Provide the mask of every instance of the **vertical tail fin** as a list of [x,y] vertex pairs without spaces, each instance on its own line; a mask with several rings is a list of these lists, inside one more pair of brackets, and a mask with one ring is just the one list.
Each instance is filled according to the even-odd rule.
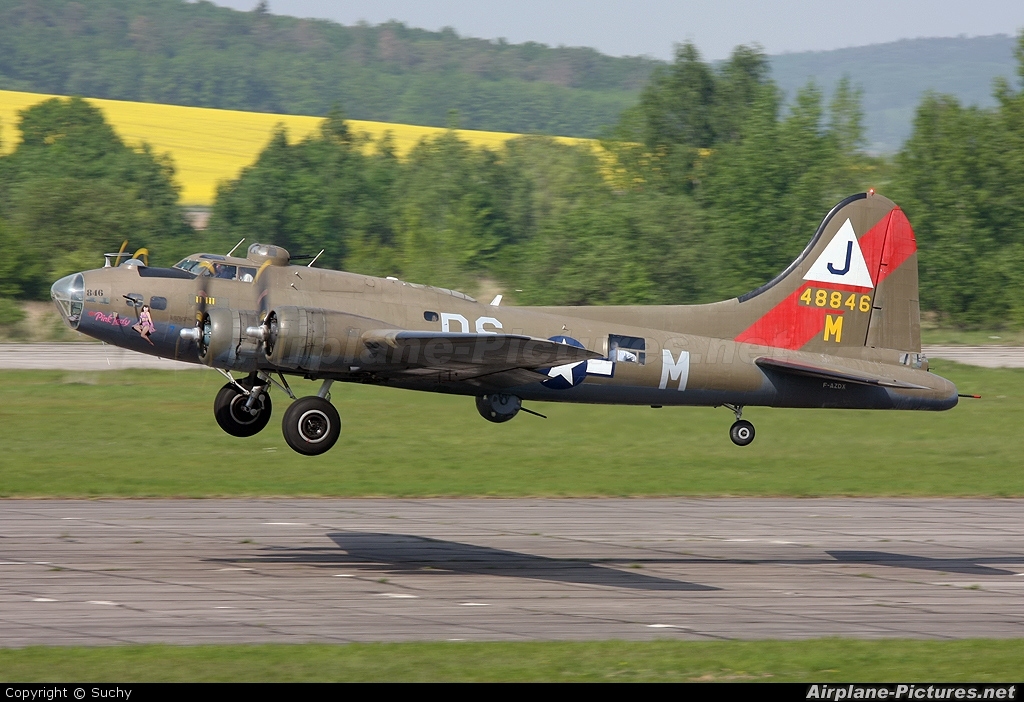
[[920,325],[916,241],[907,217],[892,201],[872,193],[862,193],[843,200],[827,215],[804,251],[785,271],[769,283],[739,298],[740,306],[751,323],[735,340],[790,349],[829,353],[851,347],[875,347],[920,353]]

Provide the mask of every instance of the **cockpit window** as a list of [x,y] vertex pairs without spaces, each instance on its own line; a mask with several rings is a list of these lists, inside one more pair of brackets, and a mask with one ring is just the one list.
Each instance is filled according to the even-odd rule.
[[[258,269],[253,267],[237,266],[212,260],[183,259],[173,267],[201,276],[212,277],[229,280],[238,280],[242,282],[253,282]],[[204,255],[204,259],[214,257]]]
[[190,272],[198,272],[193,270],[195,268],[199,265],[200,262],[195,260],[189,259],[184,259],[173,266],[173,267]]

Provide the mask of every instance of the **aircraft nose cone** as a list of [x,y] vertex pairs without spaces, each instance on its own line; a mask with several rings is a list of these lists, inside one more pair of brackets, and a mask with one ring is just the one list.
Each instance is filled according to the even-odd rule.
[[83,310],[84,298],[84,277],[80,272],[64,277],[54,283],[51,288],[51,298],[66,324],[72,329],[78,328]]

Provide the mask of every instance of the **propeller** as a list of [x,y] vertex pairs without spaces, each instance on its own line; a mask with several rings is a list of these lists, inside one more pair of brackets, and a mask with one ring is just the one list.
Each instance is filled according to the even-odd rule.
[[256,340],[260,344],[266,344],[271,337],[271,332],[267,318],[271,309],[270,298],[270,282],[271,274],[267,274],[267,269],[272,265],[272,261],[268,259],[261,264],[254,278],[253,285],[256,286],[257,294],[258,326],[246,328],[245,332],[248,336]]
[[[255,340],[260,345],[264,347],[264,351],[269,357],[277,336],[277,320],[269,317],[273,307],[270,292],[275,273],[269,270],[273,265],[273,260],[267,259],[260,265],[253,282],[257,289],[258,326],[249,327],[245,329],[246,335]],[[312,258],[310,265],[324,252],[322,251],[314,256],[302,256],[298,257],[289,255],[288,261],[290,262],[299,258]]]
[[198,347],[198,353],[202,357],[209,344],[211,331],[207,315],[208,294],[206,289],[207,285],[206,281],[212,278],[215,272],[213,265],[210,261],[202,260],[198,266],[192,270],[196,274],[195,283],[195,293],[194,297],[196,304],[195,326],[188,328],[180,329],[179,335],[180,339],[194,341]]

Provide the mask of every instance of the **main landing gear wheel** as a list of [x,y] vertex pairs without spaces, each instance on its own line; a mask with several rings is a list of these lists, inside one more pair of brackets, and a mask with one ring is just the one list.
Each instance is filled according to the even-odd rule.
[[481,416],[489,421],[496,423],[506,422],[516,416],[522,407],[522,401],[518,396],[503,394],[490,394],[476,397],[476,406]]
[[[214,416],[219,426],[230,435],[238,437],[248,437],[253,436],[265,428],[271,418],[272,406],[270,397],[265,388],[250,409],[248,405],[249,397],[245,395],[232,383],[227,383],[219,390],[214,403]],[[242,379],[239,383],[251,389],[251,384]]]
[[754,440],[755,434],[755,430],[753,424],[746,420],[737,420],[730,428],[729,432],[730,438],[735,445],[742,446],[748,445]]
[[298,399],[289,406],[284,415],[282,427],[285,440],[292,449],[303,455],[318,455],[324,453],[334,446],[340,435],[341,429],[341,420],[338,412],[329,401],[318,396],[311,396]]

